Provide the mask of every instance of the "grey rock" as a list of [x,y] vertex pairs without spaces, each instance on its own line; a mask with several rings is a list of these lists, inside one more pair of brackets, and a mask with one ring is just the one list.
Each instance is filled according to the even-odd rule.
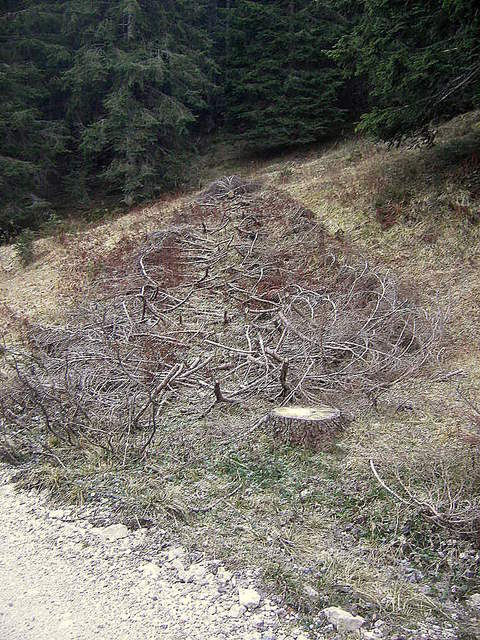
[[0,486],[0,496],[2,496],[13,495],[14,491],[13,485],[11,484],[5,484]]
[[323,610],[328,622],[332,623],[339,633],[349,633],[357,631],[362,627],[366,620],[360,616],[354,616],[350,613],[338,607],[329,607]]
[[167,557],[168,561],[172,561],[176,559],[184,557],[186,553],[184,548],[177,546],[173,546],[175,547],[170,547],[167,552]]
[[192,564],[186,574],[187,581],[204,582],[207,577],[209,573],[208,568],[201,564]]
[[480,609],[480,593],[473,593],[468,599],[468,602],[472,608]]
[[304,594],[311,598],[318,598],[319,596],[319,592],[315,589],[309,585],[305,585],[304,588]]
[[217,573],[217,577],[219,581],[223,584],[225,584],[231,581],[233,577],[233,574],[225,569],[222,565],[218,569]]
[[91,530],[105,540],[109,542],[114,542],[126,538],[129,534],[129,530],[125,525],[121,524],[114,524],[106,527],[96,528]]
[[239,604],[249,609],[253,609],[259,606],[261,599],[260,594],[255,590],[251,588],[244,588],[240,587],[238,591]]
[[149,562],[141,567],[143,574],[147,577],[157,578],[159,577],[161,573],[161,569],[157,564],[153,562]]
[[245,613],[246,611],[246,607],[241,605],[234,605],[229,609],[228,615],[232,618],[238,618],[242,617]]
[[181,559],[177,558],[171,562],[169,566],[178,573],[183,575],[185,571],[185,567]]
[[54,510],[50,510],[48,514],[50,518],[55,519],[60,519],[64,518],[67,514],[66,513],[63,509],[58,509]]
[[252,617],[251,622],[254,627],[258,630],[262,630],[265,626],[265,621],[262,615],[258,614],[257,614]]

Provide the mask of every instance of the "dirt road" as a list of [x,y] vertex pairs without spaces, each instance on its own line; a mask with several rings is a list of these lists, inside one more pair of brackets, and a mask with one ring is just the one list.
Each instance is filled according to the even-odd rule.
[[195,639],[210,640],[307,640],[299,628],[292,628],[284,611],[264,597],[248,581],[248,577],[235,577],[217,562],[197,561],[193,565],[191,559],[181,547],[156,545],[154,532],[140,529],[134,533],[122,525],[96,528],[69,509],[53,509],[39,494],[19,492],[8,481],[8,474],[0,472],[0,640],[146,640],[161,638],[165,640]]

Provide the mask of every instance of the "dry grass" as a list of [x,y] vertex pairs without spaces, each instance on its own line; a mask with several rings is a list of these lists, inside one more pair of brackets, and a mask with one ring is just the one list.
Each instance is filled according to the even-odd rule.
[[[296,164],[296,179],[283,186],[313,211],[332,234],[340,233],[368,255],[422,287],[427,295],[448,295],[458,296],[453,305],[456,321],[470,325],[460,328],[470,334],[480,318],[477,275],[479,252],[480,227],[477,222],[480,205],[480,191],[478,178],[479,114],[476,112],[451,122],[440,130],[437,146],[430,150],[404,149],[390,151],[362,140],[350,140],[313,159],[299,160]],[[281,168],[272,167],[271,177],[281,183]],[[470,312],[465,319],[466,308]]]
[[[217,407],[204,421],[193,420],[188,412],[169,412],[146,465],[130,461],[124,466],[100,449],[88,445],[79,452],[54,441],[50,443],[64,462],[64,468],[48,463],[30,468],[23,481],[49,488],[55,495],[85,503],[103,498],[122,517],[159,521],[173,536],[202,551],[228,558],[233,566],[250,564],[261,568],[266,582],[285,594],[286,602],[312,614],[327,604],[345,606],[368,616],[376,614],[409,639],[419,635],[405,630],[429,619],[464,627],[465,639],[477,636],[464,598],[479,590],[480,557],[473,527],[452,527],[442,518],[432,518],[431,506],[445,516],[452,507],[463,514],[476,505],[480,494],[480,466],[475,417],[457,390],[480,388],[478,330],[480,320],[479,231],[475,215],[479,202],[475,179],[478,169],[473,153],[469,156],[468,146],[477,133],[479,115],[475,113],[446,124],[440,131],[439,146],[433,151],[400,149],[391,151],[358,138],[268,162],[240,162],[230,153],[223,153],[216,166],[207,155],[194,180],[200,186],[222,172],[255,177],[296,197],[348,251],[349,245],[367,255],[372,264],[391,269],[427,307],[438,302],[451,310],[441,366],[423,372],[428,381],[405,380],[382,399],[377,408],[365,407],[336,444],[323,453],[279,445],[265,429],[236,439],[231,434],[247,427],[259,406],[246,415],[234,406]],[[67,238],[63,244],[52,238],[36,244],[37,261],[26,269],[19,268],[8,248],[1,248],[2,272],[0,276],[2,299],[26,321],[59,318],[59,308],[90,288],[92,279],[106,272],[128,252],[137,239],[173,218],[172,206],[148,209]],[[453,138],[462,137],[461,154],[446,162]],[[398,500],[373,477],[370,460],[386,485],[404,500]],[[314,599],[303,591],[308,583],[320,594]],[[266,290],[280,285],[272,280]]]
[[[168,198],[156,204],[137,209],[104,225],[90,224],[68,233],[64,231],[49,237],[41,238],[34,242],[34,261],[23,269],[13,246],[0,246],[0,302],[5,314],[11,309],[12,315],[32,321],[53,321],[61,319],[64,312],[85,295],[93,278],[103,270],[105,256],[126,242],[137,242],[147,233],[170,221],[173,211],[183,202],[182,198]],[[0,336],[6,337],[15,331],[15,316],[6,324],[2,324]]]

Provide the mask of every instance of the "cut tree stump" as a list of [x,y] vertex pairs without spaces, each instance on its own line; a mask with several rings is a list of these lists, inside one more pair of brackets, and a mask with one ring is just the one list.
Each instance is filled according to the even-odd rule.
[[272,410],[266,421],[273,426],[273,434],[276,439],[292,444],[300,444],[318,451],[324,449],[345,428],[347,421],[339,409],[323,405],[312,407],[293,406],[279,407]]

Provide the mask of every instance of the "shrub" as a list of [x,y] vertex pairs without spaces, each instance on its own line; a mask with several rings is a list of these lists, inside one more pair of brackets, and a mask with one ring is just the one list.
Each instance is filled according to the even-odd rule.
[[23,266],[30,264],[33,260],[34,256],[34,249],[33,244],[35,237],[35,235],[33,231],[29,229],[25,229],[16,238],[14,246],[15,252],[20,261]]

